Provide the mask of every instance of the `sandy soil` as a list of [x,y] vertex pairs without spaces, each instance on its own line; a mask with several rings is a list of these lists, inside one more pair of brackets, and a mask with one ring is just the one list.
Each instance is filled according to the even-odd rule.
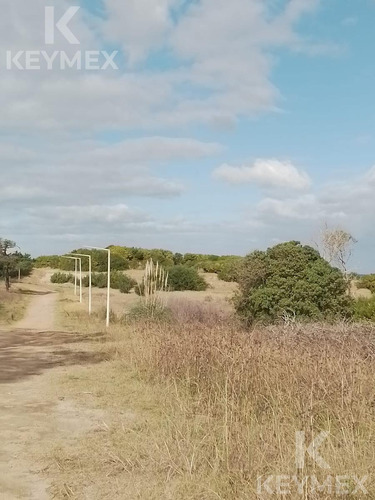
[[55,314],[57,293],[49,291],[35,291],[32,303],[24,319],[17,323],[17,329],[38,330],[48,331],[54,329],[55,323]]
[[50,484],[46,481],[42,472],[51,465],[41,460],[41,451],[60,439],[66,442],[70,442],[100,423],[102,416],[100,411],[81,408],[74,402],[67,400],[51,391],[50,370],[65,372],[70,365],[94,363],[101,361],[97,354],[93,354],[80,343],[83,339],[77,334],[59,332],[55,331],[55,308],[57,296],[53,289],[43,286],[32,287],[30,283],[25,286],[32,296],[30,306],[23,320],[11,328],[0,330],[0,492],[0,500],[16,500],[20,499],[41,500],[53,498],[49,492]]

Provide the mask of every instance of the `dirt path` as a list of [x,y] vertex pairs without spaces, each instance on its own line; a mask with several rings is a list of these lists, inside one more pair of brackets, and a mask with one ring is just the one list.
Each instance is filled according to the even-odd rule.
[[17,329],[37,330],[44,331],[53,331],[55,328],[55,313],[56,309],[57,293],[49,291],[34,291],[33,299],[24,318],[15,325]]
[[49,370],[67,371],[69,365],[92,363],[100,361],[97,357],[84,349],[79,335],[54,331],[57,294],[46,291],[35,291],[26,316],[14,329],[0,332],[0,500],[17,500],[21,499],[40,500],[53,498],[49,493],[50,485],[41,472],[42,466],[40,462],[41,450],[50,448],[51,444],[61,439],[68,442],[77,438],[78,434],[88,431],[101,416],[78,407],[73,403],[65,400],[51,390]]

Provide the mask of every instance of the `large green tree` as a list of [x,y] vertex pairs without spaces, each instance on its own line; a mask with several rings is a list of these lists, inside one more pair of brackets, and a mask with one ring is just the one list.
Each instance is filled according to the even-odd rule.
[[264,252],[260,251],[253,252],[245,258],[238,274],[239,292],[235,300],[236,309],[240,315],[250,323],[257,321],[273,322],[286,315],[318,320],[340,316],[346,316],[350,314],[351,299],[347,294],[347,286],[342,272],[338,269],[333,267],[314,249],[308,246],[304,246],[297,242],[293,241],[284,244],[280,244]]

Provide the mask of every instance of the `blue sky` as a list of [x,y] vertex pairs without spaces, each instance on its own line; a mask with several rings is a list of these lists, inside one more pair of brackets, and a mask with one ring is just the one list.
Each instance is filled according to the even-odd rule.
[[[119,244],[223,254],[242,254],[292,238],[317,245],[323,224],[348,230],[358,239],[351,267],[361,272],[374,271],[375,231],[372,219],[375,208],[375,105],[374,99],[375,67],[372,56],[375,4],[374,0],[268,0],[195,0],[150,0],[54,1],[57,21],[71,5],[82,7],[68,25],[81,44],[74,47],[57,31],[55,47],[44,45],[44,8],[52,2],[16,0],[4,3],[0,26],[0,99],[2,108],[0,150],[2,181],[0,187],[0,236],[14,238],[23,249],[34,254],[64,252],[76,246]],[[101,71],[51,69],[23,70],[6,68],[6,51],[16,54],[19,50],[62,51],[71,56],[75,51],[116,50],[118,68]]]

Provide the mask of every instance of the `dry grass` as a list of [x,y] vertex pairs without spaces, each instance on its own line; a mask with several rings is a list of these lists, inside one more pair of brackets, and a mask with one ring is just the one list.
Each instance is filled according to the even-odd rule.
[[350,294],[356,299],[361,298],[371,298],[372,294],[370,290],[358,288],[358,281],[352,281],[351,284]]
[[[247,331],[212,302],[199,303],[180,300],[171,302],[172,322],[135,322],[126,326],[118,324],[110,328],[107,345],[99,347],[109,352],[114,359],[94,368],[77,368],[63,380],[63,393],[78,398],[87,405],[105,409],[107,417],[100,428],[86,436],[79,445],[72,448],[62,443],[53,450],[54,467],[50,471],[55,481],[55,498],[104,499],[208,499],[243,500],[261,498],[257,492],[257,477],[271,475],[317,476],[321,481],[327,475],[367,475],[368,498],[375,498],[375,327],[363,325],[284,325]],[[295,471],[295,434],[305,430],[307,442],[322,431],[328,431],[331,435],[319,451],[332,468],[327,472],[307,457],[304,471]],[[335,494],[313,494],[306,488],[302,496],[293,492],[287,498],[322,499],[343,498]],[[100,327],[95,317],[89,322],[86,317],[85,328],[94,331]],[[70,316],[71,326],[78,321],[82,326],[83,312]]]
[[[158,296],[163,304],[167,304],[182,301],[189,303],[212,303],[217,305],[221,309],[228,312],[234,310],[229,300],[237,288],[236,284],[224,282],[218,279],[217,274],[205,274],[205,279],[210,284],[210,288],[206,291],[198,292],[194,291],[174,292],[159,292]],[[78,314],[84,317],[88,307],[88,288],[83,288],[83,305],[80,304],[78,298],[73,295],[74,289],[72,284],[54,285],[49,284],[49,287],[59,291],[64,302],[64,311],[62,314],[62,320],[69,323],[69,315],[73,316],[72,328],[75,328],[74,317]],[[123,294],[116,290],[111,290],[111,309],[116,316],[122,316],[128,313],[136,306],[140,303],[140,298],[134,291],[129,294]],[[106,305],[106,289],[93,288],[92,293],[93,307],[93,311],[97,314],[103,315],[103,311]],[[48,269],[37,270],[35,272],[34,280],[42,280],[43,283],[49,283],[50,277],[55,271]],[[145,271],[134,270],[125,272],[131,277],[141,283]]]
[[[9,293],[4,290],[0,289],[0,325],[9,325],[17,321],[21,320],[26,310],[27,306],[29,302],[29,297],[26,295],[19,292],[17,284],[13,284],[10,292]],[[2,285],[1,281],[0,285]]]

